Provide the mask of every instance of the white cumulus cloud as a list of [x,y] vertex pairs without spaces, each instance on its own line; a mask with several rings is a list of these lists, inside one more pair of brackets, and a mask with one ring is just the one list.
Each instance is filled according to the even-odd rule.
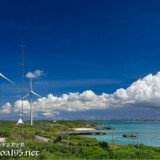
[[[150,74],[143,78],[138,80],[130,85],[129,87],[125,89],[123,88],[117,89],[113,94],[109,94],[103,93],[100,95],[95,94],[93,91],[89,90],[85,91],[81,93],[77,92],[78,93],[72,93],[64,94],[60,96],[55,96],[52,94],[48,94],[48,96],[46,97],[39,98],[35,101],[33,103],[33,107],[38,111],[44,111],[43,115],[49,117],[51,117],[56,114],[59,114],[60,111],[66,111],[71,112],[78,111],[108,109],[118,107],[130,106],[155,107],[160,107],[160,72],[159,72],[155,75]],[[16,101],[13,108],[12,112],[21,112],[21,101]],[[24,100],[24,109],[29,110],[30,108],[30,102],[26,100],[25,102]],[[11,110],[11,107],[2,107],[2,111],[6,108]],[[6,103],[6,106],[8,106],[8,103]]]
[[36,70],[33,72],[28,72],[26,75],[27,78],[37,78],[42,76],[43,74],[44,76],[44,72],[41,70]]
[[11,113],[11,109],[12,105],[11,104],[7,102],[6,104],[2,106],[2,108],[0,112],[2,113],[6,113],[7,114]]

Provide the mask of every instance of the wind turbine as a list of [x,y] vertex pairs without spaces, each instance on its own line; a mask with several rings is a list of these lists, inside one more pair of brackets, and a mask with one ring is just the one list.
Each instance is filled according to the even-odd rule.
[[1,78],[2,77],[11,83],[15,85],[16,84],[2,74],[0,73]]
[[42,97],[36,93],[32,90],[32,80],[30,77],[30,91],[27,95],[22,98],[23,99],[29,96],[30,94],[30,102],[31,100],[30,104],[31,102],[30,113],[30,124],[32,127],[33,123],[33,108],[32,99],[32,95],[37,95],[35,96]]

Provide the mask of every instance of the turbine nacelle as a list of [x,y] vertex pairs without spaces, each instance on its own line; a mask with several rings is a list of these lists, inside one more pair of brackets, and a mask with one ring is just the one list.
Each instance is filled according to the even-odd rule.
[[21,100],[33,94],[41,98],[42,96],[39,95],[33,91],[30,91],[29,93],[22,98],[19,100]]
[[33,94],[41,98],[42,97],[33,91],[31,91],[30,94]]

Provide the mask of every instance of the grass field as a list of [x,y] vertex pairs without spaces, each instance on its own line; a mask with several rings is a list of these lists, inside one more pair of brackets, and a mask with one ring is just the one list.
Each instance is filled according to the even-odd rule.
[[[114,149],[113,146],[114,145],[103,142],[99,142],[98,140],[92,138],[88,138],[81,136],[69,136],[69,145],[67,145],[67,134],[61,134],[61,130],[67,132],[67,127],[68,121],[58,121],[55,123],[51,121],[42,121],[43,126],[40,121],[34,121],[34,127],[30,127],[29,122],[25,122],[23,129],[23,140],[21,136],[22,134],[22,126],[16,126],[16,122],[10,121],[0,121],[0,137],[5,137],[6,139],[5,146],[2,146],[2,142],[0,148],[0,153],[1,159],[35,159],[39,160],[40,159],[45,160],[54,159],[160,159],[160,147],[151,147],[145,146],[141,144],[139,150],[135,144],[134,148],[132,145],[115,145]],[[38,154],[40,156],[11,156],[10,153],[13,150],[20,150],[22,149],[25,154],[27,150],[28,151],[39,151]],[[72,128],[81,127],[86,127],[86,125],[90,125],[94,123],[91,121],[69,121],[69,130],[72,131]],[[41,129],[42,131],[42,136],[50,140],[49,142],[44,142],[37,139],[35,135],[41,136]],[[24,143],[25,147],[17,146],[12,147],[6,145],[14,142],[18,144]],[[4,155],[4,150],[6,155]]]

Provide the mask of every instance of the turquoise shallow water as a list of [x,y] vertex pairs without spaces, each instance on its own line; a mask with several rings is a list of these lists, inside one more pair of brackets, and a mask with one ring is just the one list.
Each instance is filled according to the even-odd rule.
[[[115,128],[114,133],[114,137],[115,143],[120,144],[133,144],[133,139],[131,138],[122,138],[122,135],[125,134],[132,134],[132,130],[133,130],[135,135],[137,135],[137,131],[139,135],[139,144],[144,144],[150,146],[156,146],[160,147],[160,122],[108,122],[106,123],[100,123],[99,126],[111,126]],[[106,130],[108,131],[103,130],[101,131],[106,133],[106,135],[97,135],[87,136],[85,137],[90,137],[98,139],[100,141],[104,141],[110,143],[112,143],[113,142],[112,137],[112,131]],[[137,144],[137,138],[135,138],[134,141],[135,144]]]

